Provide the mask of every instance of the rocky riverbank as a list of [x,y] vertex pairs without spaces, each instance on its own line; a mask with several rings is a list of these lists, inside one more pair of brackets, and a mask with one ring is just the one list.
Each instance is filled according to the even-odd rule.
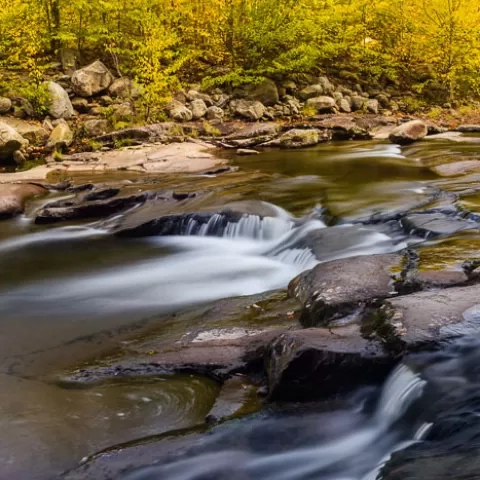
[[[160,159],[174,151],[156,152],[160,145],[187,142],[198,143],[204,150],[213,147],[234,150],[241,154],[254,154],[267,148],[305,148],[332,140],[386,138],[397,144],[407,144],[431,135],[453,130],[460,132],[480,131],[480,126],[474,124],[476,117],[468,114],[458,115],[448,109],[436,111],[434,116],[418,113],[413,117],[395,92],[362,89],[359,85],[336,84],[325,77],[313,78],[303,82],[265,80],[261,83],[228,90],[215,89],[205,92],[198,87],[180,91],[163,109],[163,121],[145,125],[138,110],[142,94],[141,87],[126,77],[115,78],[105,65],[97,61],[70,75],[51,75],[45,86],[48,96],[40,119],[32,119],[39,116],[27,99],[17,96],[0,98],[0,158],[5,170],[37,168],[29,174],[20,173],[16,176],[2,176],[0,181],[45,179],[45,175],[54,170],[63,170],[68,172],[128,169],[140,171],[171,171],[169,166],[160,167],[161,160],[150,161],[151,154]],[[185,162],[175,165],[176,171],[199,171],[213,167],[213,162],[198,163],[200,148],[193,153],[194,167]],[[179,156],[188,159],[195,146],[179,147]],[[110,154],[112,150],[126,152]]]

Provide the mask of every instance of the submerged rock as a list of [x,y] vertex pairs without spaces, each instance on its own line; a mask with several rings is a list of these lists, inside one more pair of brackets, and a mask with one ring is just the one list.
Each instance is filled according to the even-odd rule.
[[476,173],[480,172],[480,160],[466,160],[462,161],[439,165],[431,168],[433,171],[439,175],[445,177],[464,175],[470,173]]
[[429,237],[448,236],[460,231],[478,229],[480,225],[476,223],[451,216],[438,212],[439,213],[425,213],[411,214],[406,216],[399,221],[401,225],[407,233],[419,235],[427,238]]

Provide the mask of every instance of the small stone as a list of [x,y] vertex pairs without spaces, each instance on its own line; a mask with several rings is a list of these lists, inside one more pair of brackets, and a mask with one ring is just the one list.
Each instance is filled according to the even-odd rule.
[[58,123],[55,127],[51,134],[47,143],[47,148],[61,150],[71,145],[73,141],[73,133],[70,129],[67,123]]
[[11,109],[12,107],[12,103],[10,99],[5,97],[0,97],[0,114],[4,114],[8,113]]
[[84,130],[85,134],[89,137],[94,137],[99,136],[105,134],[108,130],[108,121],[105,119],[92,119],[86,121],[83,125]]

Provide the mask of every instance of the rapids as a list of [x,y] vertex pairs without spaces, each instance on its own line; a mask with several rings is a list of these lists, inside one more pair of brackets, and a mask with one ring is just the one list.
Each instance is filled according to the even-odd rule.
[[[445,212],[448,219],[462,212],[480,213],[480,196],[475,192],[480,178],[478,174],[445,179],[437,177],[428,167],[443,162],[476,158],[475,144],[434,140],[403,148],[379,142],[325,144],[309,150],[270,152],[254,157],[232,158],[242,172],[202,176],[175,175],[161,179],[162,188],[178,188],[182,192],[202,192],[175,213],[182,219],[171,234],[125,238],[111,233],[131,212],[105,220],[70,222],[64,225],[34,225],[35,213],[52,198],[68,198],[61,192],[30,203],[24,216],[1,223],[0,233],[0,478],[104,478],[108,476],[76,477],[61,473],[75,468],[83,458],[114,445],[193,426],[201,426],[220,389],[216,383],[198,376],[162,377],[152,381],[119,382],[80,389],[66,388],[51,381],[54,374],[99,358],[103,352],[121,345],[123,355],[134,349],[128,334],[143,323],[160,323],[163,314],[188,307],[199,308],[207,302],[284,288],[295,276],[320,262],[359,255],[394,252],[413,245],[428,269],[459,269],[462,262],[479,253],[480,235],[476,230],[429,238],[402,227],[397,215],[411,210]],[[312,405],[273,405],[252,416],[221,425],[175,454],[151,459],[151,465],[125,472],[124,480],[168,479],[177,480],[236,479],[321,480],[374,480],[389,457],[400,448],[423,446],[444,406],[429,417],[427,395],[444,379],[460,385],[477,384],[468,375],[441,373],[466,357],[465,349],[453,348],[448,359],[430,356],[419,363],[404,361],[380,387],[358,385],[353,394]],[[78,177],[75,182],[118,180],[100,175]],[[174,328],[170,323],[163,332],[167,339]],[[239,214],[235,217],[224,210],[226,204]],[[443,366],[440,376],[434,366]],[[474,191],[462,198],[462,192]]]

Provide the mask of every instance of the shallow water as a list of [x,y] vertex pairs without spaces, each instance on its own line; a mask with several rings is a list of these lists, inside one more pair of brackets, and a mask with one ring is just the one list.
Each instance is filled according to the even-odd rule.
[[[446,179],[438,178],[427,167],[435,163],[475,157],[473,144],[432,141],[405,148],[377,142],[354,142],[334,143],[303,151],[271,151],[258,156],[233,158],[241,172],[217,176],[170,176],[161,179],[161,187],[203,193],[177,211],[216,211],[226,203],[255,199],[272,204],[272,217],[263,220],[253,215],[230,224],[217,236],[215,219],[203,230],[190,223],[184,236],[135,238],[113,237],[103,221],[71,223],[65,226],[37,226],[31,222],[36,210],[50,198],[33,201],[24,216],[1,224],[0,233],[0,405],[2,426],[0,444],[1,473],[16,478],[47,478],[75,465],[82,457],[113,444],[202,422],[218,391],[219,387],[199,378],[164,378],[161,382],[131,383],[77,391],[65,389],[46,380],[59,371],[93,358],[116,345],[122,328],[133,328],[140,321],[155,321],[163,313],[225,297],[244,295],[285,287],[292,278],[318,261],[362,254],[392,252],[425,239],[404,235],[395,223],[369,226],[315,257],[303,244],[310,231],[329,227],[322,209],[327,209],[334,222],[347,226],[376,213],[391,213],[450,202],[448,195],[434,198],[436,191],[457,192],[478,186],[478,175]],[[364,415],[361,400],[354,405],[347,417],[353,422],[337,433],[339,445],[322,433],[328,424],[335,429],[339,412],[325,413],[318,421],[318,442],[313,446],[307,441],[290,455],[255,454],[234,448],[233,458],[247,466],[243,473],[255,478],[277,478],[281,469],[285,478],[365,478],[385,455],[404,441],[411,442],[420,426],[414,423],[398,430],[391,428],[396,419],[378,420],[382,406],[377,407],[377,417]],[[428,268],[460,269],[461,262],[475,255],[480,236],[476,231],[420,244],[420,256]],[[161,478],[201,478],[193,475],[197,460],[191,459],[193,467]],[[475,213],[480,208],[477,196],[461,198],[462,206]],[[113,180],[100,175],[79,177],[76,182]],[[350,457],[357,460],[343,470],[333,466]],[[333,463],[322,465],[314,458],[328,456]],[[211,450],[212,458],[231,458]],[[291,438],[281,449],[290,451]],[[382,438],[382,448],[371,449]],[[200,459],[197,468],[211,460]]]

